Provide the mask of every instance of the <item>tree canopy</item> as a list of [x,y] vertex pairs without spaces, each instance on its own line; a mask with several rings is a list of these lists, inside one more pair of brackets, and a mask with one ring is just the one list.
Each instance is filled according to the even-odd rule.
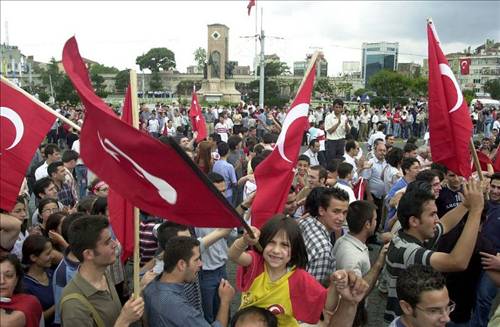
[[136,64],[139,65],[140,69],[148,69],[154,72],[158,72],[161,70],[165,71],[176,67],[175,55],[172,51],[167,48],[152,48],[146,53],[136,58]]
[[197,63],[197,66],[200,71],[203,71],[205,63],[206,63],[207,59],[207,54],[205,49],[201,47],[199,47],[193,52],[195,62]]

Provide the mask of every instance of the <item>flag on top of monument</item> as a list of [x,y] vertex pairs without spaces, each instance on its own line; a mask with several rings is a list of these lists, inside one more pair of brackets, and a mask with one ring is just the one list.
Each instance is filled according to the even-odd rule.
[[471,58],[461,58],[460,61],[460,67],[461,75],[467,75],[471,72],[470,71]]
[[13,209],[27,170],[32,159],[38,147],[41,143],[54,123],[56,118],[54,115],[44,109],[37,99],[28,94],[14,85],[2,76],[0,90],[0,199],[0,208],[10,212]]
[[290,108],[287,113],[275,147],[271,154],[262,162],[258,165],[255,171],[255,178],[257,187],[257,191],[251,208],[252,226],[261,227],[264,223],[274,215],[283,211],[294,176],[294,171],[296,167],[304,132],[309,129],[308,114],[310,103],[316,72],[315,62],[311,60],[310,68],[308,73],[305,77]]
[[428,57],[429,71],[428,94],[429,125],[430,143],[433,161],[444,165],[450,170],[460,176],[469,177],[472,173],[470,164],[471,160],[471,155],[469,149],[469,143],[472,136],[472,124],[467,105],[457,81],[449,65],[447,60],[440,47],[440,42],[434,25],[430,20],[427,25],[428,45]]
[[200,227],[235,227],[241,225],[240,217],[228,202],[177,144],[173,139],[169,138],[167,144],[141,132],[119,119],[113,112],[93,91],[87,70],[78,50],[76,41],[73,36],[66,42],[63,52],[63,64],[67,74],[76,89],[85,108],[85,118],[81,131],[81,157],[89,168],[112,188],[135,206],[149,213],[181,224]]
[[191,105],[189,111],[189,115],[191,122],[193,131],[197,132],[196,143],[198,143],[206,139],[207,135],[207,130],[204,116],[203,116],[201,107],[198,101],[194,84],[193,86],[192,98]]
[[251,8],[256,5],[256,0],[249,0],[249,2],[247,6],[248,12],[249,17],[251,13]]
[[[134,246],[134,206],[117,192],[113,188],[109,188],[108,203],[109,217],[114,233],[122,245],[122,250],[121,259],[123,263],[133,254]],[[122,110],[121,120],[131,126],[133,126],[133,112],[131,94],[131,87],[128,86]]]

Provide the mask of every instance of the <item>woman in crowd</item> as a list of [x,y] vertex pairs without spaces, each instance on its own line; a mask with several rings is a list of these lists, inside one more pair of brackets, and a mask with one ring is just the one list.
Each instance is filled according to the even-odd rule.
[[21,264],[15,255],[11,254],[0,255],[0,326],[6,326],[15,327],[19,326],[34,327],[44,326],[44,321],[42,311],[42,307],[36,297],[32,295],[22,293],[22,287],[23,273]]

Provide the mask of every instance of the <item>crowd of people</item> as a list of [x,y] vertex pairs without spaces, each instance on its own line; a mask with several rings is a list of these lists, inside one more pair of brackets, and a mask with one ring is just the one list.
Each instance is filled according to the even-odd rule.
[[[482,181],[476,176],[466,179],[432,160],[429,144],[427,110],[423,102],[402,106],[376,108],[360,105],[352,111],[340,98],[331,103],[312,108],[308,117],[311,127],[304,133],[303,144],[283,211],[273,216],[260,228],[252,226],[252,203],[258,189],[253,173],[273,150],[288,108],[258,108],[250,103],[228,108],[213,106],[203,108],[208,134],[207,140],[196,143],[186,108],[158,104],[153,108],[140,104],[140,129],[163,142],[172,136],[214,186],[250,225],[254,236],[242,229],[206,228],[182,225],[141,211],[140,236],[141,296],[133,297],[129,263],[121,260],[122,247],[110,224],[107,199],[109,186],[89,171],[79,156],[80,144],[78,132],[57,121],[34,156],[14,208],[0,215],[0,321],[2,326],[127,326],[133,324],[153,326],[364,326],[374,318],[366,298],[376,291],[386,297],[385,324],[392,327],[459,326],[500,326],[497,292],[500,285],[500,173],[487,170]],[[491,129],[477,140],[479,151],[494,161],[499,144],[500,115],[491,113]],[[80,125],[83,120],[83,110],[64,105],[59,111]],[[227,277],[229,261],[237,266],[236,280]],[[238,312],[231,312],[230,306],[240,302]],[[241,300],[235,300],[236,290],[241,293]]]

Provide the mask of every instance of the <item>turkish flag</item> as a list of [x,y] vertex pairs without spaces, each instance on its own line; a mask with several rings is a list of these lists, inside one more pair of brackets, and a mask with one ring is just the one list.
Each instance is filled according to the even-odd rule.
[[488,171],[488,164],[492,164],[493,166],[493,163],[489,157],[487,155],[480,151],[476,151],[480,165],[482,171]]
[[[122,250],[121,259],[124,263],[133,254],[134,246],[134,206],[117,192],[113,188],[109,188],[108,203],[109,217],[114,233],[122,245]],[[131,99],[131,90],[129,85],[126,95],[123,107],[121,120],[131,126],[133,126],[133,111]]]
[[191,122],[193,131],[199,132],[196,139],[196,144],[206,139],[207,135],[207,130],[205,120],[200,106],[197,97],[195,90],[193,90],[192,94],[192,98],[191,105],[189,111],[189,115]]
[[240,218],[236,212],[178,145],[173,139],[169,139],[169,144],[165,144],[141,132],[118,118],[111,110],[92,90],[86,69],[78,50],[74,36],[66,42],[63,52],[63,65],[79,96],[86,109],[84,121],[81,132],[81,157],[88,167],[98,176],[109,184],[109,186],[135,206],[151,214],[182,224],[200,227],[235,227],[241,225]]
[[472,134],[473,125],[469,113],[467,105],[456,79],[440,47],[438,38],[433,23],[431,22],[427,24],[428,44],[428,53],[429,75],[428,90],[429,98],[428,102],[430,143],[433,161],[443,164],[450,170],[460,176],[469,177],[471,174],[471,155],[469,151],[469,145]]
[[496,153],[496,157],[495,161],[493,165],[494,172],[500,172],[500,145],[497,149]]
[[467,75],[470,73],[470,69],[471,59],[469,58],[463,58],[461,59],[460,60],[460,67],[461,75]]
[[37,100],[22,92],[16,87],[2,77],[0,91],[0,208],[10,212],[15,205],[24,177],[31,161],[38,147],[57,118],[39,105]]
[[252,225],[258,227],[262,226],[266,221],[274,215],[282,212],[285,205],[294,176],[294,170],[297,164],[299,154],[303,135],[305,131],[309,129],[308,114],[316,70],[314,65],[297,94],[285,118],[275,147],[271,154],[262,162],[257,167],[254,174],[257,186],[257,191],[252,206]]
[[249,0],[249,2],[247,6],[248,11],[248,15],[252,14],[251,13],[251,8],[256,5],[256,0]]

